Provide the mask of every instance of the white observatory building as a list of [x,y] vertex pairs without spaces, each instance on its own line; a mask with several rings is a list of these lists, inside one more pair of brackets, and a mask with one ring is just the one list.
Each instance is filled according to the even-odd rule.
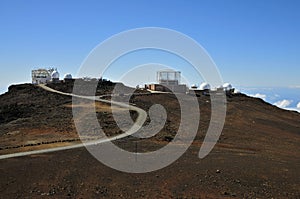
[[148,85],[149,89],[155,91],[164,91],[162,92],[170,91],[180,93],[186,93],[187,89],[186,85],[184,84],[180,84],[181,74],[181,72],[180,71],[168,70],[162,70],[157,72],[157,80],[158,84],[152,84]]
[[56,68],[52,73],[51,76],[51,81],[54,83],[59,82],[59,73]]
[[170,86],[173,85],[179,85],[181,76],[181,72],[179,71],[167,70],[157,71],[157,81],[160,83],[158,84]]
[[32,80],[32,84],[43,84],[48,83],[52,81],[53,82],[59,82],[59,74],[57,70],[57,69],[52,68],[48,69],[42,68],[38,68],[40,69],[35,69],[31,71]]
[[72,75],[70,73],[66,73],[64,76],[64,80],[68,80],[72,79]]
[[190,90],[189,89],[189,94],[196,94],[196,96],[200,96],[204,95],[208,96],[210,92],[211,87],[209,83],[205,82],[204,82],[200,84],[200,86],[195,88],[195,86],[194,88],[192,84],[192,86]]
[[222,87],[224,91],[231,91],[233,88],[233,86],[229,83],[224,83]]
[[192,84],[191,87],[191,89],[196,90],[198,89],[198,86],[196,84]]
[[227,97],[228,96],[231,96],[233,94],[237,94],[239,93],[235,93],[235,88],[231,85],[233,84],[228,83],[224,83],[221,87],[220,90],[224,90],[222,91],[226,92]]
[[71,74],[70,73],[66,73],[64,76],[64,82],[72,82],[73,80],[73,78]]
[[51,81],[51,72],[50,70],[39,68],[41,69],[36,69],[31,71],[32,80],[32,84],[43,84],[47,83]]
[[210,83],[209,85],[207,82],[203,82],[201,85],[200,83],[199,90],[206,91],[211,89]]

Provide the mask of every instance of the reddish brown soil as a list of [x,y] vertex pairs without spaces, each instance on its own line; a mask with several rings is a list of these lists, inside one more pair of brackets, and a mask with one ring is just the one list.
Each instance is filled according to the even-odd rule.
[[[198,153],[204,137],[210,117],[210,108],[209,97],[205,96],[199,97],[201,116],[200,125],[196,139],[189,149],[182,157],[166,168],[154,172],[142,174],[129,174],[114,170],[99,162],[83,148],[38,155],[0,160],[0,192],[1,198],[300,198],[300,114],[279,109],[258,99],[251,98],[244,95],[236,95],[228,98],[228,108],[225,126],[217,145],[209,155],[203,159],[198,159]],[[0,96],[0,133],[1,145],[15,145],[33,138],[40,139],[45,135],[49,136],[53,139],[69,138],[76,137],[70,105],[70,98],[47,92],[31,85],[21,85],[12,88],[4,95]],[[131,99],[131,102],[146,110],[154,103],[162,102],[168,111],[168,118],[165,128],[153,138],[144,140],[139,140],[132,138],[125,138],[114,143],[127,150],[133,150],[133,143],[137,142],[140,151],[147,151],[162,147],[168,143],[168,139],[174,136],[178,127],[180,112],[177,101],[173,95],[167,94],[146,96],[137,96]],[[102,103],[98,111],[98,118],[100,123],[109,134],[120,133],[112,118],[109,110]],[[13,149],[7,149],[5,153],[13,152]],[[137,116],[132,112],[132,118]]]

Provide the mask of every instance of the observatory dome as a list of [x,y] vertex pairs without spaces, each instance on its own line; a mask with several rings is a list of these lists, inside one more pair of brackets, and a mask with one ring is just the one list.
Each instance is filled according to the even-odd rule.
[[211,89],[210,84],[209,84],[205,82],[201,84],[199,88],[201,90],[210,90]]
[[59,73],[55,70],[54,70],[51,75],[51,78],[54,79],[59,79]]
[[233,88],[231,84],[229,83],[224,83],[223,86],[224,90],[228,91],[232,89]]
[[197,89],[197,85],[196,84],[192,84],[191,87],[193,89]]
[[72,75],[69,73],[68,73],[64,75],[64,79],[72,79]]

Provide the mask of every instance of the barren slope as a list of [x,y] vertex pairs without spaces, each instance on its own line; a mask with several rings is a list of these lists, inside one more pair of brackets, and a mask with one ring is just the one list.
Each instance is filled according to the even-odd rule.
[[[127,174],[112,169],[99,162],[83,148],[79,149],[26,157],[8,159],[0,161],[0,190],[1,198],[39,198],[43,197],[64,198],[169,198],[300,198],[300,192],[300,135],[300,114],[279,109],[258,99],[248,97],[244,95],[236,95],[228,99],[228,108],[225,126],[217,146],[207,157],[201,160],[197,155],[204,137],[210,116],[210,108],[209,97],[205,96],[198,97],[201,111],[201,121],[197,137],[193,144],[185,154],[170,166],[155,172],[143,174]],[[31,132],[36,132],[35,136],[47,135],[46,139],[51,139],[76,137],[76,132],[72,121],[71,98],[50,93],[31,85],[20,85],[11,88],[5,95],[0,96],[0,143],[14,145],[32,138]],[[167,123],[164,129],[153,138],[146,140],[126,138],[114,143],[127,150],[133,150],[137,142],[140,151],[149,151],[166,145],[176,132],[180,118],[180,110],[176,98],[169,94],[132,97],[131,102],[146,110],[153,104],[161,102],[169,111]],[[109,112],[102,103],[98,112],[98,118],[101,125],[105,127],[109,134],[120,133]],[[58,84],[55,89],[60,89]]]

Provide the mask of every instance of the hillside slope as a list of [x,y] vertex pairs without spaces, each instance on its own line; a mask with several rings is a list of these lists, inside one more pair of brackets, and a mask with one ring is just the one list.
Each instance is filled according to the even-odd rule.
[[[198,98],[200,106],[201,117],[199,130],[196,139],[187,152],[170,166],[155,172],[143,174],[127,174],[112,169],[97,161],[84,148],[26,157],[0,160],[0,189],[1,198],[38,198],[42,197],[68,198],[171,198],[300,198],[300,192],[300,134],[300,114],[280,109],[261,100],[241,94],[228,97],[226,122],[221,137],[212,152],[205,158],[201,160],[197,155],[206,132],[210,117],[210,101],[208,96],[202,96]],[[39,139],[48,140],[77,138],[76,131],[72,120],[71,97],[50,93],[34,85],[27,84],[11,86],[6,94],[0,96],[0,148],[9,145],[17,145],[21,143]],[[133,150],[137,142],[139,150],[148,151],[165,146],[175,134],[180,120],[180,108],[174,95],[168,94],[134,96],[130,101],[147,111],[152,104],[160,103],[168,110],[168,119],[165,128],[151,139],[142,140],[127,138],[114,142],[119,146],[127,150]],[[114,122],[108,105],[100,104],[98,115],[99,123],[111,134],[121,131]],[[55,88],[59,90],[72,91],[69,86],[56,84]],[[11,149],[6,149],[4,153],[15,152]],[[107,89],[105,93],[111,92]]]

